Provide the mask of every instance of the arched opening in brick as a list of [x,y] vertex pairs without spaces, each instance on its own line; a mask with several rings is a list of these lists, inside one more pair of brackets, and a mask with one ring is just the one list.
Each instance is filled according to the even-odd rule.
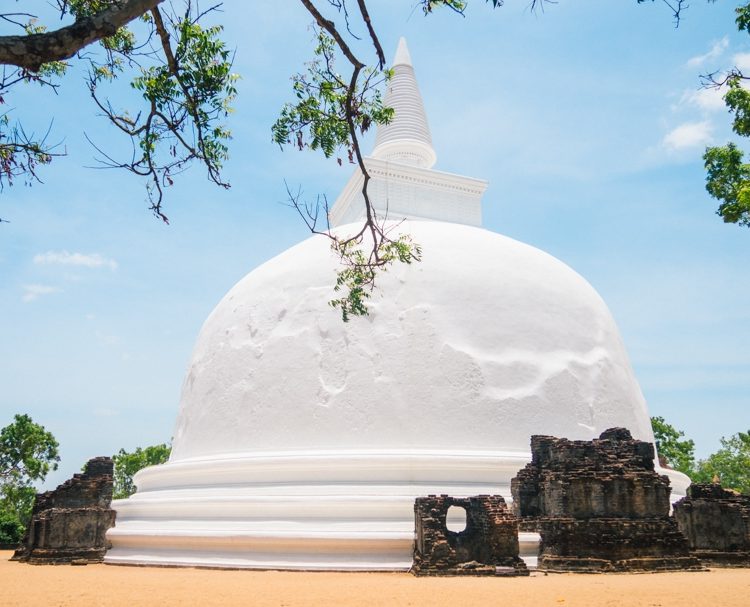
[[465,508],[460,506],[450,506],[447,511],[446,518],[446,528],[450,531],[456,533],[462,532],[466,529],[467,523],[467,513]]

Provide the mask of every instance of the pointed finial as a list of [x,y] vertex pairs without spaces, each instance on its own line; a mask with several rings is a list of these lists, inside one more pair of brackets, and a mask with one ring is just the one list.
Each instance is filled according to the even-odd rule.
[[394,117],[388,125],[379,125],[372,157],[430,169],[436,163],[436,154],[433,147],[426,115],[406,42],[402,36],[399,41],[392,65],[393,74],[388,84],[384,99],[384,105],[394,109]]
[[412,66],[412,62],[406,41],[404,37],[400,37],[396,52],[393,60],[392,67],[399,65],[405,65]]

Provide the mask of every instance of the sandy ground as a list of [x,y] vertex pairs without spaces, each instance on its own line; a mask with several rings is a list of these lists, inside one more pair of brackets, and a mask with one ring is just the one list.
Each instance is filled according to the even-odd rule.
[[213,570],[181,568],[128,567],[101,565],[75,566],[33,566],[8,561],[12,552],[0,551],[0,606],[108,606],[146,607],[155,606],[298,606],[427,606],[432,607],[553,606],[560,607],[583,606],[714,607],[750,607],[750,569],[716,570],[705,573],[675,573],[632,575],[611,575],[533,574],[528,578],[417,578],[405,573],[339,573]]

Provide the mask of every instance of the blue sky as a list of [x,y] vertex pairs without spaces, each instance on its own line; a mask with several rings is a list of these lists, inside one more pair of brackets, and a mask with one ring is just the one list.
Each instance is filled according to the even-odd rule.
[[[696,441],[699,457],[718,449],[720,437],[750,428],[750,282],[747,275],[750,230],[721,223],[705,190],[701,155],[705,145],[729,140],[729,118],[716,93],[700,90],[699,74],[750,63],[750,38],[734,31],[733,3],[692,3],[677,30],[662,3],[638,5],[633,1],[561,0],[541,13],[529,13],[527,0],[510,0],[496,12],[473,0],[464,19],[446,11],[424,18],[412,2],[372,0],[373,20],[390,57],[400,35],[407,36],[438,154],[437,169],[490,180],[484,200],[484,227],[542,248],[567,263],[591,282],[608,304],[618,324],[652,415],[662,415]],[[12,222],[0,225],[0,426],[10,422],[15,412],[26,412],[53,432],[61,444],[62,463],[46,484],[53,485],[75,472],[89,457],[170,440],[183,376],[200,325],[226,291],[251,269],[307,236],[305,226],[284,203],[284,179],[313,196],[321,192],[334,199],[352,171],[309,152],[281,151],[270,142],[270,126],[291,92],[289,78],[310,57],[313,40],[308,14],[295,2],[227,3],[220,17],[242,78],[230,126],[235,135],[226,174],[233,186],[228,192],[211,186],[199,169],[179,178],[164,204],[172,225],[164,225],[148,213],[143,184],[128,174],[91,169],[95,154],[83,134],[117,150],[122,143],[96,113],[82,84],[83,71],[73,69],[57,95],[32,87],[14,91],[8,102],[29,127],[45,131],[53,117],[51,140],[60,141],[68,154],[40,172],[45,184],[7,188],[0,194],[0,215]]]

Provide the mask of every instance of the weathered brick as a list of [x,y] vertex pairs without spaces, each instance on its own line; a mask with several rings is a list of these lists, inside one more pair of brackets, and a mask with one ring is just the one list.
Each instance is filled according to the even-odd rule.
[[[412,571],[417,575],[434,576],[461,575],[529,575],[526,566],[519,556],[518,531],[518,520],[507,507],[503,498],[498,495],[483,495],[463,498],[451,497],[447,495],[432,495],[415,499],[415,533],[414,556]],[[466,510],[466,528],[459,532],[450,531],[446,525],[447,512],[452,505]]]
[[115,513],[110,507],[113,487],[113,461],[106,456],[89,460],[84,473],[75,475],[52,491],[37,494],[31,519],[21,546],[15,552],[13,559],[34,564],[53,564],[101,562],[108,548],[106,537],[107,530],[114,525]]

